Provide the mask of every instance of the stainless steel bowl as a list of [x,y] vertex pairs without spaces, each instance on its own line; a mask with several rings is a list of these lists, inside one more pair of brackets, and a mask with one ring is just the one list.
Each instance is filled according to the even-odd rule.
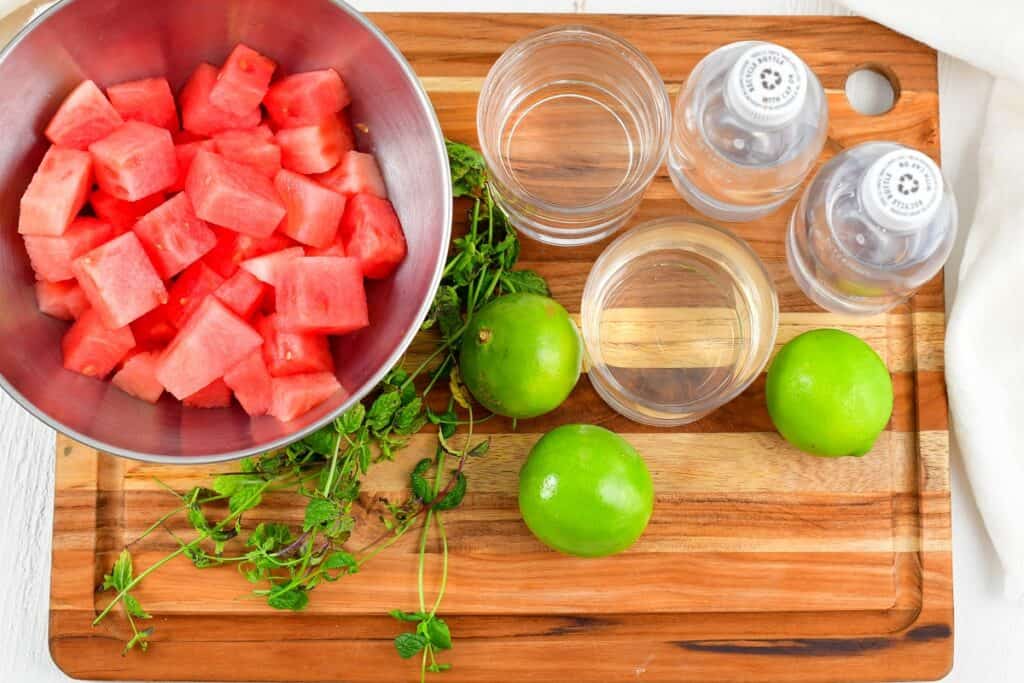
[[[451,220],[451,192],[445,144],[436,116],[413,71],[394,45],[358,11],[335,0],[64,0],[35,18],[0,54],[0,223],[3,227],[0,251],[0,384],[19,403],[44,422],[97,449],[140,460],[188,464],[235,459],[284,445],[321,427],[366,395],[406,350],[426,314],[438,284],[448,248]],[[237,42],[243,42],[276,59],[285,73],[332,66],[340,72],[351,92],[353,121],[365,124],[366,132],[360,132],[360,147],[376,154],[409,243],[409,255],[393,278],[368,285],[371,328],[336,340],[333,345],[339,381],[351,392],[348,399],[334,398],[292,423],[282,424],[271,418],[250,419],[241,409],[186,409],[166,396],[156,407],[130,397],[106,382],[93,380],[62,369],[60,339],[68,325],[38,313],[34,297],[33,276],[17,227],[19,199],[48,145],[41,132],[65,95],[81,79],[93,79],[102,87],[121,81],[165,73],[177,88],[201,60],[220,63]]]

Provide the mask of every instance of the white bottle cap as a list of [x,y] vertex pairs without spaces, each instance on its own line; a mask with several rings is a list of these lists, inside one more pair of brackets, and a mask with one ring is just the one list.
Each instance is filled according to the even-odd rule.
[[864,176],[861,185],[862,202],[867,213],[877,223],[890,231],[907,232],[919,229],[929,224],[936,214],[941,204],[944,188],[941,172],[933,160],[917,150],[902,148],[886,153],[870,165]]
[[807,97],[808,83],[808,71],[803,61],[790,50],[772,43],[757,43],[741,54],[727,76],[726,93],[727,102],[735,114],[752,124],[773,127],[783,126],[799,114]]

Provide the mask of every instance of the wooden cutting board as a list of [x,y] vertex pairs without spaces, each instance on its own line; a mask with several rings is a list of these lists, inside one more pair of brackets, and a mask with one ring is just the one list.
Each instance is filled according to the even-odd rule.
[[[813,327],[840,327],[864,337],[886,360],[895,381],[896,401],[892,422],[871,453],[860,459],[819,459],[796,452],[774,433],[765,408],[763,377],[735,401],[696,424],[676,429],[653,429],[621,419],[602,403],[585,377],[567,404],[553,414],[518,425],[494,420],[483,425],[495,437],[490,455],[470,464],[471,492],[462,508],[448,515],[452,574],[443,611],[457,637],[443,681],[852,681],[936,679],[949,670],[952,654],[952,593],[947,411],[943,373],[944,302],[941,275],[909,302],[885,315],[856,320],[823,312],[804,298],[787,272],[782,241],[790,205],[765,219],[732,227],[758,251],[775,279],[781,305],[780,344]],[[153,614],[156,631],[149,653],[120,656],[125,623],[113,618],[94,630],[89,623],[105,599],[94,591],[119,550],[174,502],[152,479],[153,475],[182,491],[227,468],[152,466],[111,458],[62,437],[58,439],[50,644],[56,663],[72,677],[141,680],[404,681],[416,678],[419,664],[398,659],[390,642],[399,629],[385,610],[415,605],[413,536],[379,557],[359,575],[317,590],[306,613],[284,615],[246,598],[247,582],[230,569],[198,572],[182,557],[149,579],[137,595]],[[621,34],[647,52],[674,93],[701,56],[724,43],[748,39],[775,40],[797,51],[818,75],[828,92],[832,123],[825,157],[867,139],[897,140],[940,156],[936,55],[924,45],[857,18],[384,14],[373,17],[405,53],[428,90],[449,138],[475,141],[475,102],[488,67],[510,43],[543,26],[584,20]],[[582,421],[602,424],[625,435],[646,457],[658,491],[654,516],[644,537],[626,555],[600,560],[571,559],[545,550],[525,529],[516,510],[516,473],[527,450],[540,434],[559,424]],[[584,281],[603,244],[564,251],[524,240],[522,264],[546,275],[558,300],[577,315]],[[897,83],[898,100],[889,114],[871,117],[855,113],[843,93],[846,76],[863,65],[872,65]],[[401,492],[410,464],[433,450],[433,436],[424,433],[395,463],[376,467],[363,490],[369,518],[377,496]],[[636,222],[675,213],[692,214],[662,172],[648,193]],[[132,548],[140,567],[174,548],[169,535],[157,534]],[[302,511],[277,498],[267,514],[298,520]]]

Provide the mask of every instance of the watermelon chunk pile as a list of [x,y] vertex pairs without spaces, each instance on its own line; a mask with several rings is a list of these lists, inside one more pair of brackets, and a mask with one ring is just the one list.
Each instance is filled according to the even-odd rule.
[[297,418],[340,391],[328,336],[353,333],[371,324],[363,280],[388,278],[406,257],[405,237],[374,156],[358,151],[347,109],[351,98],[343,80],[332,68],[275,78],[277,63],[247,46],[238,44],[221,67],[200,63],[176,98],[166,78],[157,77],[112,85],[104,91],[92,81],[81,82],[66,98],[44,132],[52,144],[22,197],[19,227],[35,276],[39,311],[70,324],[62,342],[65,369],[100,380],[108,378],[122,391],[153,404],[166,394],[191,408],[224,408],[236,401],[251,416],[269,415],[286,422]]

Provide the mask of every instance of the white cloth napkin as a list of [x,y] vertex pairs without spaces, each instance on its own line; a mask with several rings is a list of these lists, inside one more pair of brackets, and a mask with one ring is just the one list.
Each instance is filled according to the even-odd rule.
[[954,429],[985,525],[1006,571],[1006,593],[1012,599],[1024,599],[1024,3],[1019,0],[844,0],[850,9],[992,73],[996,77],[979,150],[978,200],[972,225],[960,227],[968,230],[956,296],[948,323],[946,346],[946,372]]

